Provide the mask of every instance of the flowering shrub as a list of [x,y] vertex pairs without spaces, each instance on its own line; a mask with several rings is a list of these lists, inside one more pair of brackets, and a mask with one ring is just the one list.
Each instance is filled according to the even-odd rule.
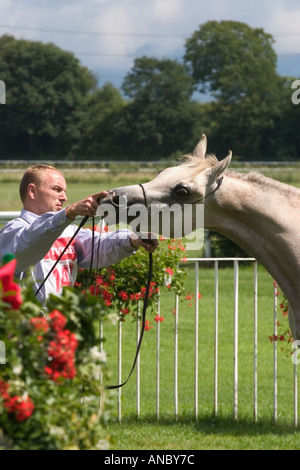
[[[105,268],[98,270],[94,270],[90,282],[89,292],[102,300],[109,311],[110,310],[117,311],[124,322],[127,315],[136,316],[138,310],[137,306],[139,301],[144,300],[146,291],[146,286],[148,275],[148,254],[143,250],[138,250],[134,256],[126,258],[112,267]],[[159,293],[162,288],[176,292],[181,298],[184,298],[184,283],[186,276],[186,272],[179,268],[179,261],[183,259],[185,248],[179,240],[161,240],[161,241],[153,257],[153,271],[148,300],[148,309],[147,316],[152,313],[156,315],[156,304]],[[86,285],[88,273],[86,270],[81,270],[78,275],[77,287],[81,289]],[[152,326],[149,319],[147,319],[145,331],[152,329]],[[162,322],[165,317],[156,318],[153,320]]]
[[9,413],[14,413],[14,418],[15,416],[16,421],[23,421],[31,416],[34,409],[34,405],[28,395],[22,397],[17,395],[13,396],[9,394],[10,385],[8,383],[0,381],[0,395],[3,401],[4,409]]
[[[107,314],[112,308],[124,322],[127,315],[137,316],[137,304],[145,298],[148,273],[148,254],[143,250],[138,250],[136,254],[111,267],[95,271],[89,283],[89,289],[85,289],[88,273],[87,269],[80,271],[76,288],[64,288],[61,297],[50,296],[43,311],[35,296],[30,279],[21,289],[13,280],[16,261],[8,256],[0,270],[0,344],[5,344],[5,363],[0,363],[0,448],[32,450],[79,449],[99,449],[108,447],[108,442],[102,423],[107,417],[109,402],[100,383],[100,377],[106,383],[109,376],[105,352],[99,349],[99,320],[104,321],[111,316]],[[157,297],[162,288],[174,291],[184,299],[184,282],[186,273],[178,267],[184,253],[184,246],[179,242],[172,240],[160,244],[153,258],[153,274],[148,301],[149,309],[148,314],[155,311]],[[155,313],[154,322],[164,322],[164,317]],[[151,330],[153,326],[147,317],[145,330]]]
[[[9,449],[43,450],[68,449],[99,449],[108,447],[108,442],[101,422],[103,418],[104,392],[100,384],[100,375],[104,373],[104,381],[107,374],[105,351],[100,351],[94,318],[104,318],[104,307],[91,295],[82,296],[81,292],[66,288],[60,298],[51,296],[46,304],[45,315],[41,314],[41,306],[35,297],[30,282],[20,290],[13,280],[15,260],[11,260],[0,268],[0,340],[5,346],[5,361],[1,357],[0,370],[0,448]],[[98,402],[101,397],[101,409]]]
[[280,292],[277,287],[277,296],[280,297],[282,296],[282,300],[279,304],[282,316],[280,320],[277,320],[277,335],[273,334],[268,337],[270,342],[278,341],[280,345],[280,349],[288,358],[296,351],[290,347],[294,340],[291,332],[288,320],[288,302],[283,293]]

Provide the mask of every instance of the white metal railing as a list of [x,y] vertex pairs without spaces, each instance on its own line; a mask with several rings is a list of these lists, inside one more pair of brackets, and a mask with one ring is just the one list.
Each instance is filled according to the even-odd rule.
[[[215,323],[214,346],[214,413],[218,415],[218,385],[219,363],[218,336],[219,318],[219,280],[218,275],[219,263],[232,261],[234,268],[234,323],[233,366],[234,370],[233,379],[233,410],[234,418],[238,419],[238,327],[239,263],[245,261],[252,262],[254,267],[254,280],[253,293],[254,306],[253,371],[253,412],[254,420],[257,421],[257,391],[258,387],[257,372],[258,343],[257,336],[258,332],[257,313],[257,261],[253,258],[188,258],[187,261],[195,262],[195,294],[197,300],[199,291],[199,262],[213,262],[215,271],[214,292],[214,307]],[[176,420],[178,416],[178,338],[179,302],[177,296],[175,302],[174,350],[174,412]],[[195,305],[194,366],[194,408],[195,416],[197,420],[199,411],[198,402],[198,354],[199,339],[198,335],[199,323],[199,306],[197,301]],[[157,322],[156,341],[156,409],[157,419],[160,414],[160,322]],[[278,410],[277,349],[277,342],[274,340],[273,351],[273,420],[277,422]],[[298,427],[298,391],[297,364],[294,364],[293,378],[294,382],[294,426]],[[119,321],[118,338],[118,379],[121,384],[122,368],[122,325]],[[140,416],[140,358],[138,358],[136,369],[136,387],[137,391],[136,404],[137,415]],[[19,216],[20,211],[0,211],[0,226],[10,220]],[[273,326],[274,335],[277,335],[277,286],[274,282],[274,302],[273,309],[274,313]],[[121,388],[118,392],[118,415],[121,420]],[[140,336],[140,322],[137,321],[136,338],[137,344]],[[157,312],[160,315],[160,303],[158,299]],[[103,331],[101,326],[102,336]]]
[[19,217],[20,213],[20,211],[0,211],[0,225],[2,225],[11,220],[15,218]]
[[[214,263],[214,320],[215,324],[214,339],[214,414],[218,416],[219,404],[218,388],[219,372],[219,333],[218,329],[219,323],[219,265],[223,262],[233,262],[234,274],[234,289],[233,310],[234,321],[233,328],[234,332],[233,339],[233,418],[238,420],[239,402],[238,346],[239,314],[239,263],[244,262],[251,262],[253,266],[253,322],[254,326],[253,349],[253,416],[255,423],[258,418],[258,366],[257,362],[258,358],[258,288],[257,261],[253,258],[189,258],[185,261],[195,262],[195,296],[198,300],[199,286],[199,263]],[[195,306],[194,363],[194,414],[197,421],[199,413],[199,397],[198,393],[199,377],[199,304],[196,299]],[[179,301],[177,295],[175,301],[174,348],[174,418],[178,419],[178,371]],[[160,322],[157,322],[156,337],[156,369],[154,382],[156,387],[156,415],[158,420],[160,416]],[[273,348],[273,421],[277,422],[277,342],[274,341]],[[294,364],[294,426],[298,427],[298,410],[297,364]],[[122,380],[122,331],[121,322],[119,322],[118,337],[118,349],[119,353],[118,364],[118,378],[120,384]],[[138,361],[136,367],[136,411],[138,418],[140,414],[140,362]],[[274,334],[277,334],[277,286],[274,282]],[[118,418],[121,422],[122,410],[121,389],[118,389]],[[140,321],[137,321],[136,342],[138,343],[140,332]],[[160,316],[160,298],[157,305],[157,312]]]
[[[14,219],[20,216],[21,211],[0,211],[0,228],[6,223],[9,221]],[[80,223],[80,221],[84,218],[81,216],[77,216],[75,222],[73,223]]]

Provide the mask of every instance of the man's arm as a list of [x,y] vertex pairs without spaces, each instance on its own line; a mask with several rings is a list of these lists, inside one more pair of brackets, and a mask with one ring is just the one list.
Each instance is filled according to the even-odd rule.
[[126,229],[119,230],[100,234],[97,232],[94,233],[95,237],[95,243],[94,250],[92,250],[92,243],[93,239],[91,230],[87,229],[81,229],[76,237],[75,245],[78,258],[78,264],[80,268],[85,268],[90,267],[91,255],[94,251],[93,268],[101,268],[112,265],[133,254],[134,254],[139,247],[143,247],[149,252],[154,252],[158,245],[158,241],[153,238],[150,240],[151,244],[144,242],[133,233]]
[[[0,232],[0,259],[6,254],[11,253],[15,255],[17,259],[17,272],[25,271],[28,267],[36,264],[46,255],[55,241],[64,230],[72,221],[66,218],[65,209],[55,213],[46,213],[39,216],[35,216],[31,213],[29,217],[27,211],[22,211],[21,216],[7,224]],[[23,212],[24,218],[22,217]]]
[[103,191],[92,195],[80,201],[74,203],[70,205],[65,208],[67,218],[73,220],[78,216],[84,216],[93,217],[96,213],[98,207],[100,203],[101,198],[104,198],[108,193],[107,191]]

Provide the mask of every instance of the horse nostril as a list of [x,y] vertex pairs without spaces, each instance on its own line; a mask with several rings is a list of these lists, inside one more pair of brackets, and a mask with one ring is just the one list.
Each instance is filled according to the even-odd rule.
[[110,190],[104,200],[104,203],[110,204],[118,208],[121,207],[125,208],[126,206],[127,208],[127,197],[123,194],[115,194],[117,193],[113,190]]

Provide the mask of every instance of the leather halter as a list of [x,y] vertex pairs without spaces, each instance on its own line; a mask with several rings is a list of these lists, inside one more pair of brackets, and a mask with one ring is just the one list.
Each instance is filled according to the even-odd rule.
[[[217,185],[216,188],[209,193],[203,197],[197,200],[192,202],[191,204],[194,204],[200,202],[204,200],[215,193],[220,187],[223,181],[223,176],[216,181]],[[145,205],[149,213],[150,208],[147,197],[145,189],[142,183],[137,184],[142,188]]]

